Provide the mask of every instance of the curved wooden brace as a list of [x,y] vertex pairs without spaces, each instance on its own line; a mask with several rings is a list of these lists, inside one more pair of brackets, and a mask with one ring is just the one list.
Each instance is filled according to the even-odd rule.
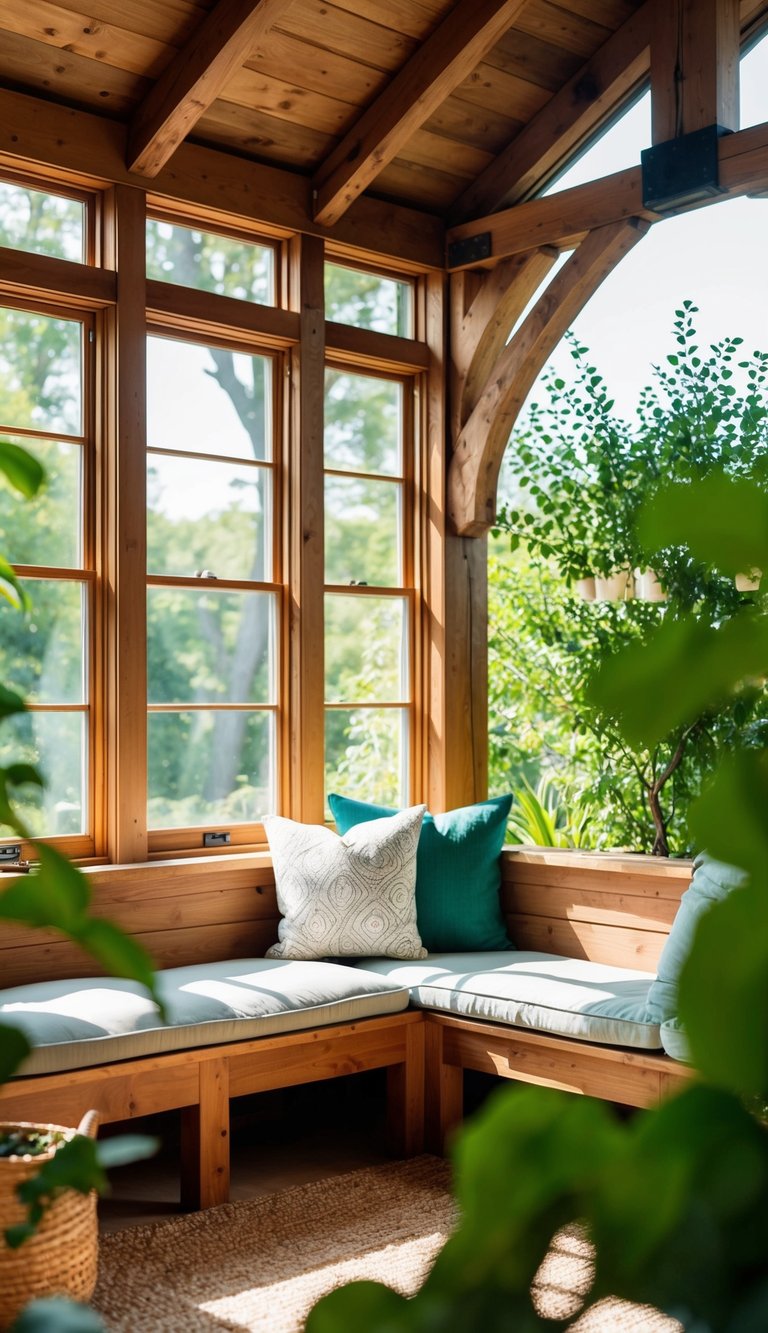
[[451,281],[451,343],[452,375],[451,379],[452,439],[456,440],[475,406],[495,362],[519,317],[556,260],[558,252],[555,247],[544,247],[506,258],[490,271],[469,270],[454,275]]
[[496,509],[496,488],[500,466],[513,424],[539,372],[570,325],[603,280],[644,235],[650,224],[642,219],[631,218],[596,229],[588,235],[536,303],[514,338],[502,349],[456,442],[448,476],[448,514],[458,536],[481,536],[493,525]]

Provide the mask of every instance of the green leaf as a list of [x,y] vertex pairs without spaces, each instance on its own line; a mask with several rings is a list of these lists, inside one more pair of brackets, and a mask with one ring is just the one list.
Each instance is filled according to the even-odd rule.
[[114,1138],[106,1139],[96,1142],[96,1152],[98,1163],[105,1171],[150,1158],[156,1154],[160,1145],[159,1139],[150,1136],[133,1134],[125,1134]]
[[148,990],[160,1010],[160,1016],[165,1019],[165,1009],[156,989],[152,962],[144,948],[109,920],[89,918],[78,927],[76,937],[81,946],[100,962],[109,974],[136,980]]
[[356,1281],[329,1293],[318,1302],[309,1313],[305,1326],[305,1333],[351,1333],[355,1330],[368,1333],[397,1333],[413,1326],[408,1318],[408,1300],[385,1285],[370,1281]]
[[37,927],[58,929],[72,938],[78,939],[85,924],[85,913],[90,901],[90,890],[87,880],[69,861],[53,848],[44,844],[38,844],[36,850],[40,860],[39,866],[28,875],[16,881],[0,895],[0,917]]
[[686,546],[697,559],[714,564],[730,575],[756,568],[768,568],[768,495],[751,480],[731,478],[720,472],[690,483],[673,483],[662,487],[655,497],[641,510],[638,521],[638,533],[641,543],[653,553],[670,546]]
[[586,695],[593,704],[619,720],[629,743],[651,746],[665,739],[678,727],[690,726],[705,711],[722,705],[732,690],[747,677],[760,676],[768,665],[768,619],[746,611],[735,615],[725,624],[714,629],[690,615],[677,620],[666,619],[647,641],[632,644],[603,663],[591,681]]
[[29,606],[29,600],[12,567],[4,557],[0,554],[0,593],[15,609],[26,610]]
[[0,439],[0,472],[3,472],[12,486],[28,499],[33,498],[39,490],[45,478],[44,469],[37,459],[25,449],[7,440]]
[[24,1034],[18,1029],[3,1022],[0,1026],[0,1084],[6,1082],[15,1072],[31,1052],[31,1048]]
[[679,1005],[695,1064],[711,1082],[743,1095],[768,1100],[768,887],[764,876],[760,885],[736,890],[706,913],[699,922],[692,950],[681,975]]
[[98,1314],[88,1306],[62,1298],[51,1298],[33,1302],[24,1309],[12,1326],[10,1333],[107,1333],[106,1326]]
[[26,705],[24,699],[19,694],[0,683],[0,719],[12,716],[26,711]]

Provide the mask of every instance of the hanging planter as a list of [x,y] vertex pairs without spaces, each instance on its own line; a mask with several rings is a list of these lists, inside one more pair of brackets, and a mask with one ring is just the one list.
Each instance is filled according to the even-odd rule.
[[634,591],[634,577],[632,568],[627,564],[605,576],[596,576],[595,580],[596,594],[596,600],[601,601],[620,602],[632,598]]
[[52,1159],[60,1147],[78,1134],[95,1137],[98,1121],[97,1112],[89,1111],[83,1118],[78,1129],[46,1124],[0,1124],[0,1137],[10,1141],[15,1151],[0,1158],[0,1329],[8,1329],[20,1311],[32,1300],[55,1296],[65,1296],[77,1301],[89,1301],[96,1284],[98,1251],[96,1192],[86,1194],[67,1188],[56,1194],[33,1235],[16,1248],[11,1248],[5,1239],[5,1230],[27,1221],[27,1207],[18,1199],[17,1187],[38,1173],[41,1167]]
[[762,571],[758,569],[754,569],[746,573],[736,573],[734,580],[737,591],[744,593],[755,592],[759,591],[762,575]]
[[656,573],[653,569],[647,568],[643,570],[635,570],[635,595],[642,600],[650,602],[662,602],[667,600],[667,594],[660,582]]
[[573,587],[576,594],[580,599],[586,602],[593,602],[596,598],[596,581],[594,576],[584,576],[574,581]]

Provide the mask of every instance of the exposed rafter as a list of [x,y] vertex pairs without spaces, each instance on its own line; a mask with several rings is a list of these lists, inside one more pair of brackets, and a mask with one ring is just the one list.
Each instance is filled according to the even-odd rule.
[[579,143],[597,131],[620,103],[647,77],[650,63],[650,37],[655,0],[647,0],[646,4],[632,16],[562,88],[494,160],[461,196],[451,210],[451,221],[455,223],[514,204],[527,197],[552,175]]
[[526,0],[477,0],[474,4],[458,3],[395,77],[385,91],[365,112],[317,171],[313,183],[316,223],[332,226],[359,195],[397,154],[403,145],[477,65],[513,23]]
[[135,113],[129,131],[127,164],[130,170],[154,178],[218,95],[236,69],[242,65],[259,40],[289,7],[291,0],[221,0],[203,20],[192,38],[171,62]]
[[448,511],[455,530],[461,536],[480,536],[492,526],[495,515],[498,473],[511,428],[538,373],[570,325],[604,279],[641,238],[649,225],[634,218],[594,230],[550,283],[519,330],[498,357],[457,442],[450,466],[448,488]]

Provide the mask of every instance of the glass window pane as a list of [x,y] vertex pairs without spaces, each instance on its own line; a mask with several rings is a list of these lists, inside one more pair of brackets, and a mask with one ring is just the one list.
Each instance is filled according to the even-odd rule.
[[85,699],[85,586],[78,582],[27,580],[24,585],[32,603],[32,610],[24,616],[0,599],[0,680],[21,693],[32,703],[83,703]]
[[196,344],[150,336],[147,349],[147,403],[148,443],[150,447],[264,461],[271,457],[271,361],[267,358]]
[[85,207],[81,201],[46,193],[10,182],[0,182],[0,245],[35,253],[43,254],[78,262],[85,262]]
[[148,572],[190,577],[201,569],[210,569],[220,578],[266,581],[272,578],[272,476],[265,468],[150,454],[148,461]]
[[326,732],[325,749],[326,793],[332,791],[371,802],[400,807],[408,803],[408,710],[362,708],[351,710],[327,710],[325,721]]
[[327,474],[325,481],[325,579],[327,583],[347,584],[354,581],[393,587],[402,583],[401,528],[400,504],[402,491],[402,484]]
[[273,703],[275,699],[275,599],[272,594],[218,591],[207,585],[198,588],[148,588],[148,686],[150,703]]
[[23,427],[70,435],[82,435],[82,327],[81,322],[52,317],[33,312],[0,307],[0,425],[10,428]]
[[[60,836],[84,833],[87,827],[87,802],[85,781],[87,769],[87,716],[80,712],[30,712],[6,721],[0,734],[0,765],[23,762],[38,765],[45,780],[45,789],[29,786],[17,789],[13,803],[15,811],[27,825],[34,836]],[[0,837],[8,837],[11,831],[0,826]]]
[[79,568],[82,560],[81,461],[81,445],[7,435],[3,437],[26,449],[44,466],[46,475],[44,486],[34,500],[23,499],[8,486],[0,483],[0,550],[7,559],[16,564],[55,566],[62,568]]
[[328,702],[404,702],[410,699],[408,664],[407,606],[405,598],[326,594],[325,601],[326,698]]
[[402,475],[402,386],[396,382],[329,369],[326,374],[325,409],[325,466],[331,468],[389,475]]
[[366,329],[406,337],[413,337],[413,288],[411,283],[326,262],[325,270],[326,319]]
[[275,809],[275,727],[273,714],[260,712],[194,710],[175,713],[150,713],[148,720],[149,782],[148,820],[150,828],[173,828],[258,821]]
[[273,248],[157,220],[148,220],[146,229],[147,251],[147,273],[150,278],[263,304],[274,304],[274,253]]

